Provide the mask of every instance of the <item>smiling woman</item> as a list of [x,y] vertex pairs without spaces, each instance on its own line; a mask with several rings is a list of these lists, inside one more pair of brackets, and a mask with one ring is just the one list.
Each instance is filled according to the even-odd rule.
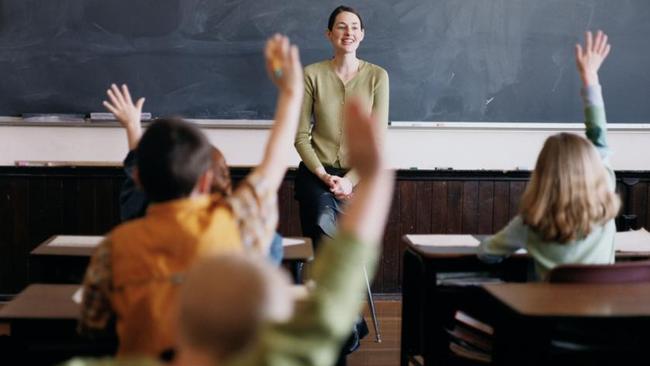
[[332,46],[334,57],[305,67],[305,94],[300,122],[295,140],[295,146],[302,160],[296,180],[296,197],[300,204],[300,213],[303,235],[310,237],[315,244],[323,233],[331,237],[335,230],[336,218],[343,204],[352,194],[358,179],[353,171],[349,171],[347,153],[343,146],[346,138],[342,126],[343,109],[347,98],[354,97],[359,99],[373,111],[375,122],[388,126],[389,86],[388,74],[383,68],[357,58],[356,53],[365,35],[364,24],[358,12],[352,8],[340,5],[331,13],[325,34]]
[[[299,125],[295,140],[295,146],[302,160],[296,177],[295,190],[300,207],[300,218],[303,235],[311,238],[313,243],[319,243],[321,235],[334,236],[338,214],[344,210],[345,203],[353,194],[354,187],[359,180],[355,172],[348,169],[348,154],[344,147],[346,138],[343,129],[343,113],[346,102],[351,97],[359,100],[373,112],[375,122],[388,126],[389,92],[388,74],[383,68],[357,58],[356,53],[365,35],[365,29],[360,14],[352,8],[340,5],[330,15],[325,35],[332,45],[334,56],[330,59],[310,65],[305,68],[305,92]],[[345,365],[345,354],[354,351],[359,345],[359,339],[368,332],[364,321],[360,320],[343,350],[337,365]],[[363,144],[364,140],[353,142]]]

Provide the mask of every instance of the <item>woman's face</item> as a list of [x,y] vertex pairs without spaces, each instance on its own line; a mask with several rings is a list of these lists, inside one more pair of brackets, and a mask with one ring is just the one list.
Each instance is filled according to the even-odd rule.
[[359,18],[355,14],[348,12],[342,12],[337,15],[331,31],[327,30],[327,36],[331,43],[336,53],[341,53],[345,54],[352,53],[356,53],[356,51],[364,37],[364,32],[361,28],[361,23]]

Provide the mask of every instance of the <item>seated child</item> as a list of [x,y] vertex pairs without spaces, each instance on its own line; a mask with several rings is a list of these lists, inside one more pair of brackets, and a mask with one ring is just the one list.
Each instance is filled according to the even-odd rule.
[[[175,347],[175,325],[173,321],[180,281],[184,273],[198,257],[213,253],[240,252],[249,248],[265,254],[277,223],[277,191],[285,173],[302,101],[303,85],[302,69],[297,57],[290,57],[288,40],[277,39],[270,43],[270,48],[282,50],[272,54],[267,51],[267,64],[273,63],[269,57],[275,57],[282,68],[282,76],[272,78],[279,90],[275,121],[261,164],[251,172],[231,196],[209,195],[212,179],[211,161],[212,147],[198,128],[179,119],[165,119],[153,123],[144,134],[137,147],[138,160],[135,175],[151,203],[145,217],[124,223],[110,232],[94,253],[83,283],[84,291],[80,330],[103,329],[114,315],[119,343],[118,355],[141,355],[156,356]],[[120,119],[139,119],[142,100],[135,106],[125,85],[121,90],[114,86],[108,92],[111,102],[104,104]]]
[[598,77],[598,70],[610,51],[606,35],[599,30],[594,39],[590,31],[586,33],[586,44],[584,50],[581,45],[576,45],[576,62],[583,84],[582,94],[585,105],[585,123],[587,139],[573,134],[563,133],[548,137],[539,156],[530,181],[523,195],[519,214],[502,230],[482,243],[479,248],[479,257],[490,262],[497,261],[521,248],[525,248],[534,260],[538,277],[543,280],[550,269],[564,263],[603,264],[614,262],[614,237],[616,230],[614,219],[621,204],[615,192],[615,175],[609,163],[610,152],[607,145],[605,109]]
[[[363,138],[367,143],[349,145],[350,162],[362,179],[347,211],[340,221],[340,232],[332,239],[328,238],[313,266],[313,285],[306,299],[295,306],[291,300],[287,277],[256,256],[235,253],[205,258],[192,268],[185,278],[180,299],[178,352],[173,364],[181,366],[266,366],[300,366],[332,365],[336,359],[342,343],[353,324],[363,302],[365,279],[359,263],[365,263],[370,274],[375,272],[380,252],[380,244],[392,195],[393,175],[386,169],[380,141],[381,133],[379,123],[365,114],[368,109],[357,102],[347,102],[345,129],[350,142]],[[158,361],[148,358],[125,360],[103,359],[99,360],[75,359],[68,362],[67,366],[117,365],[132,366],[159,365]],[[272,50],[275,44],[272,40],[269,46]]]
[[[142,128],[139,114],[125,115],[119,113],[115,116],[126,131],[129,151],[123,163],[126,179],[123,184],[120,194],[120,217],[123,222],[144,216],[149,203],[146,194],[139,188],[134,179],[134,173],[136,166],[136,151],[137,145],[142,135]],[[219,149],[213,146],[211,155],[212,159],[212,178],[211,193],[226,197],[232,195],[232,185],[229,168],[223,155]],[[276,232],[273,236],[270,247],[269,259],[278,266],[281,262],[283,257],[282,237]],[[122,94],[126,95],[130,91],[125,86],[121,92],[117,87],[111,87],[112,95]],[[144,102],[144,98],[140,98],[135,105],[136,109],[141,112]],[[107,108],[113,105],[107,102]]]

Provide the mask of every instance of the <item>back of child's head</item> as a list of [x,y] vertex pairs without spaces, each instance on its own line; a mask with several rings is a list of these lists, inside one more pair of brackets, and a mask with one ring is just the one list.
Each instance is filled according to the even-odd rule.
[[213,174],[213,179],[211,187],[211,192],[220,194],[223,196],[229,196],[232,192],[232,183],[229,168],[227,165],[225,158],[219,149],[213,146],[212,149],[212,162],[211,167]]
[[524,222],[538,233],[543,240],[565,243],[587,236],[591,231],[593,225],[602,225],[616,216],[620,205],[620,201],[609,181],[609,175],[597,151],[589,141],[575,134],[561,133],[547,138],[539,156],[530,181],[522,198],[520,213]]
[[254,342],[260,329],[269,322],[284,322],[293,314],[294,302],[290,289],[290,282],[287,275],[271,265],[266,259],[250,253],[237,253],[217,255],[205,258],[194,265],[186,276],[181,292],[179,314],[180,338],[183,345],[208,352],[217,360],[222,362],[243,351]]
[[202,132],[196,127],[180,119],[170,118],[172,119],[160,119],[155,122],[146,130],[139,143],[137,149],[138,162],[137,163],[139,180],[149,199],[154,202],[162,202],[189,196],[194,189],[200,177],[210,168],[211,162],[212,147]]

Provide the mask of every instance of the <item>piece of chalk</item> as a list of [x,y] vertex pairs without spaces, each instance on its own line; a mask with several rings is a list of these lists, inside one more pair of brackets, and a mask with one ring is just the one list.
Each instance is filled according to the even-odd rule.
[[280,60],[274,58],[272,61],[272,65],[274,74],[276,78],[278,78],[282,77],[282,65]]

